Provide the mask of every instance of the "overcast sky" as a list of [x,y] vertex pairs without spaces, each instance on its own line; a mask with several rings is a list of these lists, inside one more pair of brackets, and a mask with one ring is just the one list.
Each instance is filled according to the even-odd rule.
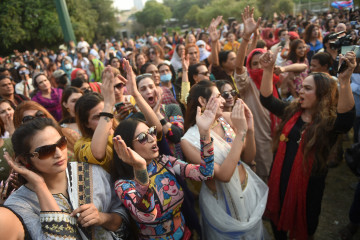
[[[130,9],[134,6],[133,4],[133,0],[113,0],[114,2],[114,6],[120,10],[126,10]],[[143,0],[144,4],[148,0]],[[157,0],[158,2],[162,2],[162,0]]]

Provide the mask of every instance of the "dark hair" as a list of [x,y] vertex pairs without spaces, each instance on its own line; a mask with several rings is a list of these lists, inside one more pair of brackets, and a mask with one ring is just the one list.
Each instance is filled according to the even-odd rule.
[[157,67],[160,72],[160,67],[165,65],[168,66],[171,72],[172,76],[171,82],[174,83],[176,80],[176,75],[174,67],[170,64],[168,64],[164,62],[162,63],[160,63]]
[[[133,150],[133,141],[136,129],[139,123],[143,123],[146,124],[145,122],[140,120],[134,119],[127,119],[125,120],[120,122],[120,123],[117,127],[114,132],[114,136],[120,135],[121,137],[124,141],[127,147],[129,147]],[[113,167],[112,176],[114,180],[121,179],[134,179],[133,167],[130,165],[122,161],[117,154],[115,150],[113,152]]]
[[[316,104],[312,116],[312,123],[304,125],[307,129],[304,135],[304,145],[302,150],[304,154],[303,162],[305,167],[308,167],[309,154],[315,154],[315,159],[314,165],[321,170],[326,168],[326,161],[330,151],[332,138],[323,138],[323,136],[328,136],[329,131],[332,129],[336,119],[336,110],[338,99],[338,88],[335,80],[327,73],[313,73],[309,75],[313,77],[316,88],[315,92],[316,98]],[[282,121],[277,128],[277,130],[274,138],[273,147],[275,151],[278,146],[279,140],[283,128],[293,115],[301,109],[301,105],[298,101],[294,101],[286,107],[283,116]]]
[[293,63],[297,63],[299,62],[303,63],[304,62],[306,58],[306,54],[304,54],[304,56],[299,59],[298,58],[296,54],[296,50],[299,44],[307,44],[301,39],[296,39],[292,41],[290,46],[290,50],[288,55],[287,60],[291,60],[292,62]]
[[283,28],[279,30],[277,35],[278,35],[279,38],[283,32],[288,30],[285,29]]
[[195,84],[194,75],[198,75],[199,74],[198,69],[199,66],[207,66],[203,63],[196,63],[198,64],[191,65],[189,66],[188,71],[188,77],[190,84],[190,86],[193,86]]
[[89,114],[90,110],[97,106],[99,103],[104,101],[104,100],[103,96],[98,93],[94,92],[93,92],[86,94],[79,98],[75,105],[75,110],[76,122],[83,137],[86,137],[91,138],[93,135],[93,130],[85,126],[89,123],[88,122]]
[[17,128],[13,134],[11,139],[13,148],[16,157],[17,156],[24,156],[24,154],[26,154],[30,152],[31,146],[30,146],[34,136],[37,132],[43,130],[47,127],[50,126],[54,128],[58,131],[60,135],[62,135],[61,131],[56,123],[52,120],[48,118],[37,118],[33,120],[32,120],[21,125]]
[[319,64],[322,66],[328,65],[327,66],[327,68],[330,68],[332,65],[332,60],[333,62],[331,55],[329,53],[325,52],[319,52],[315,54],[312,58],[313,61],[314,59],[318,60]]
[[304,41],[307,43],[309,43],[311,38],[313,29],[317,27],[319,29],[320,29],[318,25],[313,24],[309,24],[306,28],[304,34]]
[[[325,28],[327,32],[331,32],[329,31],[331,30],[329,24],[331,20],[334,20],[331,18],[329,19],[327,19],[325,23]],[[334,22],[335,24],[335,21]]]
[[79,93],[83,94],[83,93],[79,88],[73,87],[67,87],[63,92],[62,98],[61,100],[61,104],[63,116],[62,121],[61,119],[60,124],[65,123],[73,123],[75,122],[75,118],[71,116],[68,110],[64,107],[63,103],[67,103],[68,100],[70,96],[74,93]]
[[257,41],[256,48],[263,48],[263,50],[266,46],[266,42],[264,40],[260,39]]
[[63,75],[58,78],[55,78],[56,83],[60,86],[58,87],[62,86],[62,87],[67,85],[68,81],[68,78],[66,74]]
[[149,65],[154,65],[154,64],[150,62],[146,62],[145,64],[141,66],[140,71],[141,74],[147,73],[146,72],[147,67],[151,66]]
[[74,87],[81,88],[83,84],[84,83],[86,82],[87,84],[87,81],[81,78],[76,78],[72,80],[71,83],[71,87]]
[[11,77],[5,76],[0,76],[0,81],[1,81],[5,79],[10,79],[8,80],[12,81]]
[[211,97],[212,93],[211,87],[216,87],[215,83],[212,82],[207,80],[203,80],[192,86],[189,92],[189,94],[187,98],[187,111],[185,117],[185,121],[184,126],[185,132],[192,126],[196,123],[196,119],[197,107],[201,105],[198,100],[200,96],[204,98],[205,98],[207,102]]
[[3,136],[5,133],[5,127],[3,122],[0,118],[0,134]]
[[37,73],[33,78],[33,79],[32,83],[34,88],[37,89],[38,89],[38,84],[36,80],[39,76],[43,75],[44,76],[48,79],[44,72],[39,72],[41,73]]
[[216,81],[215,82],[216,86],[221,94],[222,92],[222,88],[227,84],[231,86],[233,90],[234,89],[235,89],[234,85],[232,85],[234,84],[226,80],[218,80]]
[[226,62],[228,59],[228,55],[233,51],[220,51],[218,55],[219,57],[219,64],[222,68],[222,64]]

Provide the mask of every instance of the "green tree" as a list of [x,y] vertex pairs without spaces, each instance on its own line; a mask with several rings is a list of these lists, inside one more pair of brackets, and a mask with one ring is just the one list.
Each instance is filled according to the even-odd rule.
[[172,14],[170,8],[169,8],[162,4],[155,1],[156,0],[153,0],[146,2],[144,9],[141,11],[136,13],[136,20],[146,28],[149,28],[153,30],[158,26],[164,23],[164,20],[170,18]]
[[95,32],[95,39],[98,40],[105,40],[105,38],[111,37],[115,35],[115,31],[118,25],[118,24],[116,20],[115,15],[117,12],[112,6],[113,2],[113,0],[90,0],[91,5],[93,10],[95,10],[98,15],[98,17]]
[[288,14],[292,13],[294,5],[294,1],[292,0],[258,0],[257,3],[258,8],[261,13],[263,17],[267,18],[271,18],[273,17],[273,13],[277,12],[278,13],[284,12],[284,13]]
[[[21,50],[47,47],[50,48],[56,47],[64,42],[63,36],[54,1],[34,0],[12,0],[10,1],[0,1],[0,54],[7,54],[11,53],[13,49],[17,49]],[[89,42],[96,40],[102,40],[115,34],[116,25],[115,12],[116,12],[112,6],[112,0],[66,0],[68,10],[76,38],[83,37]]]
[[[226,20],[229,17],[234,17],[239,21],[241,21],[241,14],[243,10],[247,5],[252,6],[256,5],[255,4],[256,0],[249,0],[243,1],[235,0],[214,0],[208,5],[207,5],[197,13],[197,22],[202,26],[208,26],[212,19],[220,15]],[[258,11],[255,8],[255,16],[258,17],[259,15]]]
[[189,10],[184,17],[185,21],[186,19],[187,21],[191,26],[195,26],[198,25],[197,22],[197,15],[199,14],[200,10],[199,6],[197,5],[193,5]]

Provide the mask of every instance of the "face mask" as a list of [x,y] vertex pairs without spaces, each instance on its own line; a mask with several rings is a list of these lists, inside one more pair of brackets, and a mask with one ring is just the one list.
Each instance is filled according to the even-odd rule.
[[14,66],[17,67],[21,66],[20,65],[20,62],[14,62]]
[[169,74],[161,75],[160,77],[160,81],[163,82],[169,82],[171,80],[172,76],[172,75],[170,72]]
[[65,55],[65,53],[63,52],[60,54],[63,58]]
[[285,38],[284,37],[279,39],[282,41],[285,41]]
[[29,75],[29,70],[25,69],[27,70],[23,70],[18,73],[21,75]]
[[64,66],[66,70],[70,70],[72,67],[72,66],[69,62],[68,64],[64,64],[66,65]]

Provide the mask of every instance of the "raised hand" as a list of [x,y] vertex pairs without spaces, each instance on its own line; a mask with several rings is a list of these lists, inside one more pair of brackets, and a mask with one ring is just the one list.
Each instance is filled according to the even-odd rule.
[[115,80],[114,74],[112,71],[112,70],[111,66],[107,66],[109,67],[106,67],[102,75],[102,79],[101,92],[104,98],[104,104],[109,104],[110,106],[114,106],[115,102],[114,84],[114,78]]
[[248,106],[244,103],[244,107],[246,122],[247,122],[248,130],[252,130],[253,132],[254,128],[254,124],[253,115],[251,111]]
[[205,110],[202,114],[201,112],[201,108],[198,106],[197,108],[196,123],[199,129],[199,132],[205,132],[209,131],[211,126],[214,122],[215,120],[216,114],[220,105],[220,100],[216,99],[215,97],[211,97],[207,103],[206,106]]
[[[234,128],[237,134],[241,134],[240,133],[248,130],[248,126],[247,122],[248,120],[245,115],[245,104],[242,99],[237,99],[237,100],[233,108],[231,115],[231,120]],[[251,118],[252,114],[248,117]]]
[[215,42],[216,41],[220,38],[219,34],[217,30],[217,28],[220,23],[222,19],[222,16],[218,16],[216,19],[212,19],[212,20],[209,27],[209,35],[211,39],[211,41]]
[[279,49],[279,48],[274,52],[276,53],[272,53],[270,50],[265,53],[261,55],[259,60],[262,68],[272,70],[274,67],[276,60]]
[[258,18],[258,20],[256,23],[253,17],[254,8],[250,9],[248,5],[247,7],[245,7],[244,11],[242,14],[242,18],[244,26],[244,35],[246,38],[250,38],[251,34],[255,32],[258,28],[260,24],[261,20],[261,18]]
[[188,71],[189,65],[189,57],[187,54],[185,57],[185,52],[183,52],[181,58],[182,66],[182,70],[184,71]]
[[160,109],[162,104],[162,99],[163,91],[161,87],[157,87],[155,90],[156,97],[157,101],[153,109],[154,112],[156,113],[160,113]]
[[137,88],[136,81],[136,77],[128,60],[124,59],[123,60],[124,68],[126,72],[127,76],[127,80],[126,85],[129,96],[130,95],[134,96],[139,93]]
[[343,81],[349,81],[353,72],[357,65],[356,60],[356,54],[352,51],[345,53],[345,56],[344,56],[340,54],[340,57],[339,66],[341,66],[342,62],[345,61],[347,65],[347,68],[344,70],[346,71],[341,72],[338,77],[339,81],[345,80]]
[[146,169],[146,160],[143,158],[137,153],[130,148],[126,146],[125,142],[122,140],[121,136],[117,135],[117,136],[113,138],[114,148],[119,158],[123,161],[136,169]]
[[42,176],[39,175],[33,171],[30,170],[25,167],[18,162],[14,161],[10,155],[6,152],[4,153],[4,157],[7,161],[10,167],[17,173],[22,175],[28,182],[28,183],[33,190],[42,185],[46,183],[45,182]]

